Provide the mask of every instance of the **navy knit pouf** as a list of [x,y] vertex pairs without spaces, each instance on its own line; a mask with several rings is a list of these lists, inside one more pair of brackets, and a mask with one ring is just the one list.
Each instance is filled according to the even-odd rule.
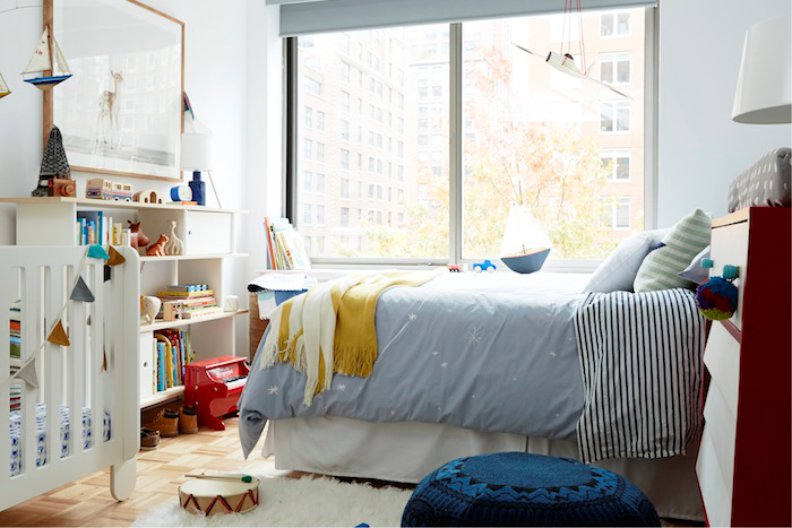
[[659,518],[653,506],[640,490],[620,476],[607,470],[586,465],[575,460],[513,452],[478,456],[453,460],[431,473],[420,482],[406,505],[402,519],[402,526],[660,526]]

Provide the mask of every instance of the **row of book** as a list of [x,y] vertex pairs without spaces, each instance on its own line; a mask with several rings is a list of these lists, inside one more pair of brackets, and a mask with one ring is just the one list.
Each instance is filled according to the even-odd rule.
[[209,289],[207,285],[185,284],[172,285],[163,290],[158,291],[157,295],[163,302],[163,317],[166,319],[172,319],[176,317],[169,317],[172,309],[168,303],[176,303],[178,307],[179,318],[184,319],[193,319],[213,314],[219,312],[221,309],[217,302],[213,290]]
[[95,244],[106,245],[122,245],[123,224],[119,223],[114,223],[112,218],[105,215],[103,211],[78,211],[76,217],[77,239],[76,241],[78,245],[91,245]]
[[296,231],[287,218],[273,218],[265,217],[264,221],[268,258],[268,268],[274,270],[311,270],[311,264],[305,248],[304,242],[300,234]]
[[[10,370],[11,374],[15,373],[20,368],[21,354],[21,302],[16,302],[11,305],[9,310],[10,332],[10,355],[11,363]],[[10,385],[10,411],[19,411],[21,408],[21,399],[23,384],[24,382],[15,379]]]
[[151,342],[151,360],[143,362],[148,370],[141,373],[142,379],[143,398],[183,384],[185,365],[193,359],[193,352],[190,345],[189,329],[167,329],[154,333]]

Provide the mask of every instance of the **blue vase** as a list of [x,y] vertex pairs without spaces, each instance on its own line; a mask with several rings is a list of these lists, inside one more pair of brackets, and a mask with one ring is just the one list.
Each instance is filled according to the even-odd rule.
[[200,171],[193,171],[193,179],[189,182],[189,186],[192,191],[192,200],[196,202],[200,206],[206,206],[205,197],[205,183],[201,179],[201,175]]

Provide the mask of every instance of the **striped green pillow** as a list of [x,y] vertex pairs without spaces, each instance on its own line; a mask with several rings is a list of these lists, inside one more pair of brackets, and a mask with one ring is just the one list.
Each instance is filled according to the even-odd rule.
[[711,221],[708,215],[698,209],[692,213],[680,220],[663,239],[664,246],[650,253],[644,260],[639,269],[634,282],[634,292],[643,292],[682,287],[689,287],[694,284],[678,275],[681,271],[685,270],[693,258],[710,243]]

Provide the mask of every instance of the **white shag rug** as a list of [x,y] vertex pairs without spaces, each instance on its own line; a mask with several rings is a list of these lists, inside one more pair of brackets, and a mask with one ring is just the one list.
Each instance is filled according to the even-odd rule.
[[295,526],[338,526],[353,528],[364,522],[372,527],[400,526],[402,511],[413,491],[389,487],[375,488],[367,484],[341,482],[335,479],[323,477],[319,478],[304,477],[300,479],[282,478],[261,478],[259,507],[247,513],[218,515],[206,517],[189,513],[179,506],[178,496],[174,494],[173,501],[158,507],[135,521],[133,526],[143,527],[168,526],[175,527],[254,526],[258,527]]

